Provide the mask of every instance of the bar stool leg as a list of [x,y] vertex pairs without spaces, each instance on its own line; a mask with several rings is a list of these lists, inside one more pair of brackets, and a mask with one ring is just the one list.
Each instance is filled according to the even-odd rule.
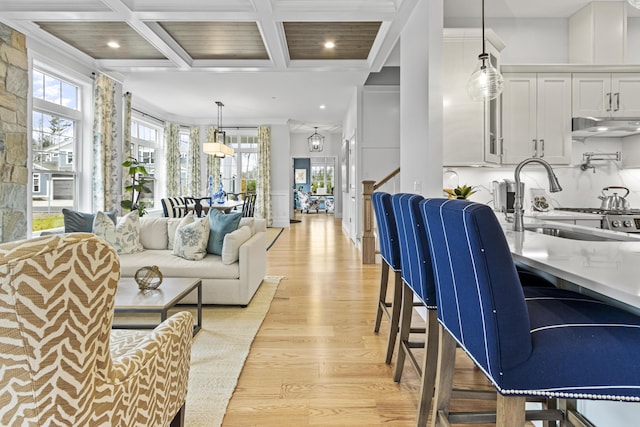
[[385,311],[387,306],[386,299],[389,271],[389,266],[383,259],[381,269],[381,277],[377,311],[374,328],[374,332],[377,333],[379,332],[382,316]]
[[455,368],[456,342],[443,327],[439,325],[438,330],[438,337],[439,341],[438,352],[436,381],[432,421],[432,427],[444,427],[449,425],[448,421],[448,417],[450,410],[450,404],[452,393],[454,372]]
[[394,375],[394,381],[399,382],[401,378],[405,360],[406,353],[409,351],[409,338],[411,326],[411,321],[413,306],[413,291],[407,284],[403,282],[402,297],[398,343],[398,353],[395,366]]
[[417,426],[426,426],[434,393],[437,369],[437,361],[439,342],[439,327],[436,310],[427,310],[427,327],[426,325],[427,334],[425,341],[425,347],[424,356],[422,364],[422,380],[420,394],[420,401],[418,407]]
[[394,281],[392,309],[390,322],[387,352],[385,362],[386,364],[390,364],[392,359],[399,327],[399,322],[401,310],[402,289],[403,285],[400,271],[396,271],[394,274]]
[[521,396],[504,396],[498,393],[497,398],[496,427],[524,427],[525,423],[525,410],[526,398]]

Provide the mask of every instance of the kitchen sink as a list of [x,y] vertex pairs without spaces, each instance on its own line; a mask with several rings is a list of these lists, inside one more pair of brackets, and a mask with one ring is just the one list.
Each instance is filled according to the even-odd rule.
[[570,230],[561,228],[546,226],[536,225],[525,226],[525,230],[547,235],[574,240],[591,241],[635,241],[640,242],[640,239],[633,237],[620,234],[621,235],[599,235],[582,232],[574,230]]

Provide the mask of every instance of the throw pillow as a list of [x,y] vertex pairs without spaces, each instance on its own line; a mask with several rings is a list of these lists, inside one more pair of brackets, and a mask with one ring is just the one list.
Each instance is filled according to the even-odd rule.
[[239,260],[239,247],[252,237],[252,232],[248,226],[242,226],[236,230],[227,234],[224,238],[221,257],[223,264],[229,265]]
[[[180,223],[186,217],[175,218],[169,218],[167,222],[168,245],[167,249],[173,250],[174,239],[175,237],[176,231]],[[190,215],[193,216],[190,212],[187,216]]]
[[133,211],[126,215],[119,221],[117,225],[113,223],[109,217],[104,212],[98,211],[94,219],[92,232],[106,241],[117,250],[118,254],[127,254],[139,252],[143,250],[139,237],[140,233],[138,211]]
[[139,219],[140,225],[140,241],[144,249],[161,250],[166,250],[168,246],[168,235],[167,218],[161,217],[144,217]]
[[225,214],[217,209],[210,209],[208,217],[209,217],[209,221],[210,233],[207,248],[207,252],[212,254],[221,255],[225,235],[237,229],[242,216],[242,212]]
[[252,236],[254,233],[255,235],[255,221],[254,217],[242,217],[240,221],[238,228],[245,226],[247,226],[250,228]]
[[201,260],[207,255],[207,247],[209,236],[209,226],[207,218],[202,218],[195,220],[192,215],[189,220],[181,222],[176,231],[172,253],[185,259],[192,260]]
[[[86,213],[64,208],[62,209],[65,233],[80,232],[91,233],[93,228],[93,224],[96,214],[90,213]],[[114,225],[117,223],[117,213],[114,211],[103,212],[112,220]]]

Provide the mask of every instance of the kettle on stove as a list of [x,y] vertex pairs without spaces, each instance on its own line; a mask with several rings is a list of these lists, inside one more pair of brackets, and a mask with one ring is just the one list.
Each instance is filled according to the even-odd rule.
[[[602,195],[597,197],[602,201],[600,209],[604,210],[617,211],[626,211],[630,209],[629,203],[626,199],[626,197],[629,193],[629,189],[625,187],[621,186],[610,186],[602,189]],[[605,192],[607,191],[616,190],[617,189],[622,190],[626,190],[626,192],[623,196],[619,196],[615,191],[612,195],[606,195]]]

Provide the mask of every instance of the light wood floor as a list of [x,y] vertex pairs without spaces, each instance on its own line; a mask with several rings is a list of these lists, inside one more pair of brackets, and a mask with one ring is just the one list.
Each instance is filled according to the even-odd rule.
[[[379,283],[380,265],[362,265],[360,254],[341,228],[341,222],[332,216],[321,213],[297,215],[302,221],[285,230],[267,253],[267,275],[285,276],[278,289],[268,314],[254,342],[223,422],[225,427],[238,426],[415,426],[419,387],[416,374],[407,362],[401,383],[393,383],[392,367],[384,363],[388,325],[384,319],[379,335],[373,334],[373,327]],[[464,355],[458,355],[459,367],[456,372],[456,386],[488,386],[482,374],[471,365]]]

